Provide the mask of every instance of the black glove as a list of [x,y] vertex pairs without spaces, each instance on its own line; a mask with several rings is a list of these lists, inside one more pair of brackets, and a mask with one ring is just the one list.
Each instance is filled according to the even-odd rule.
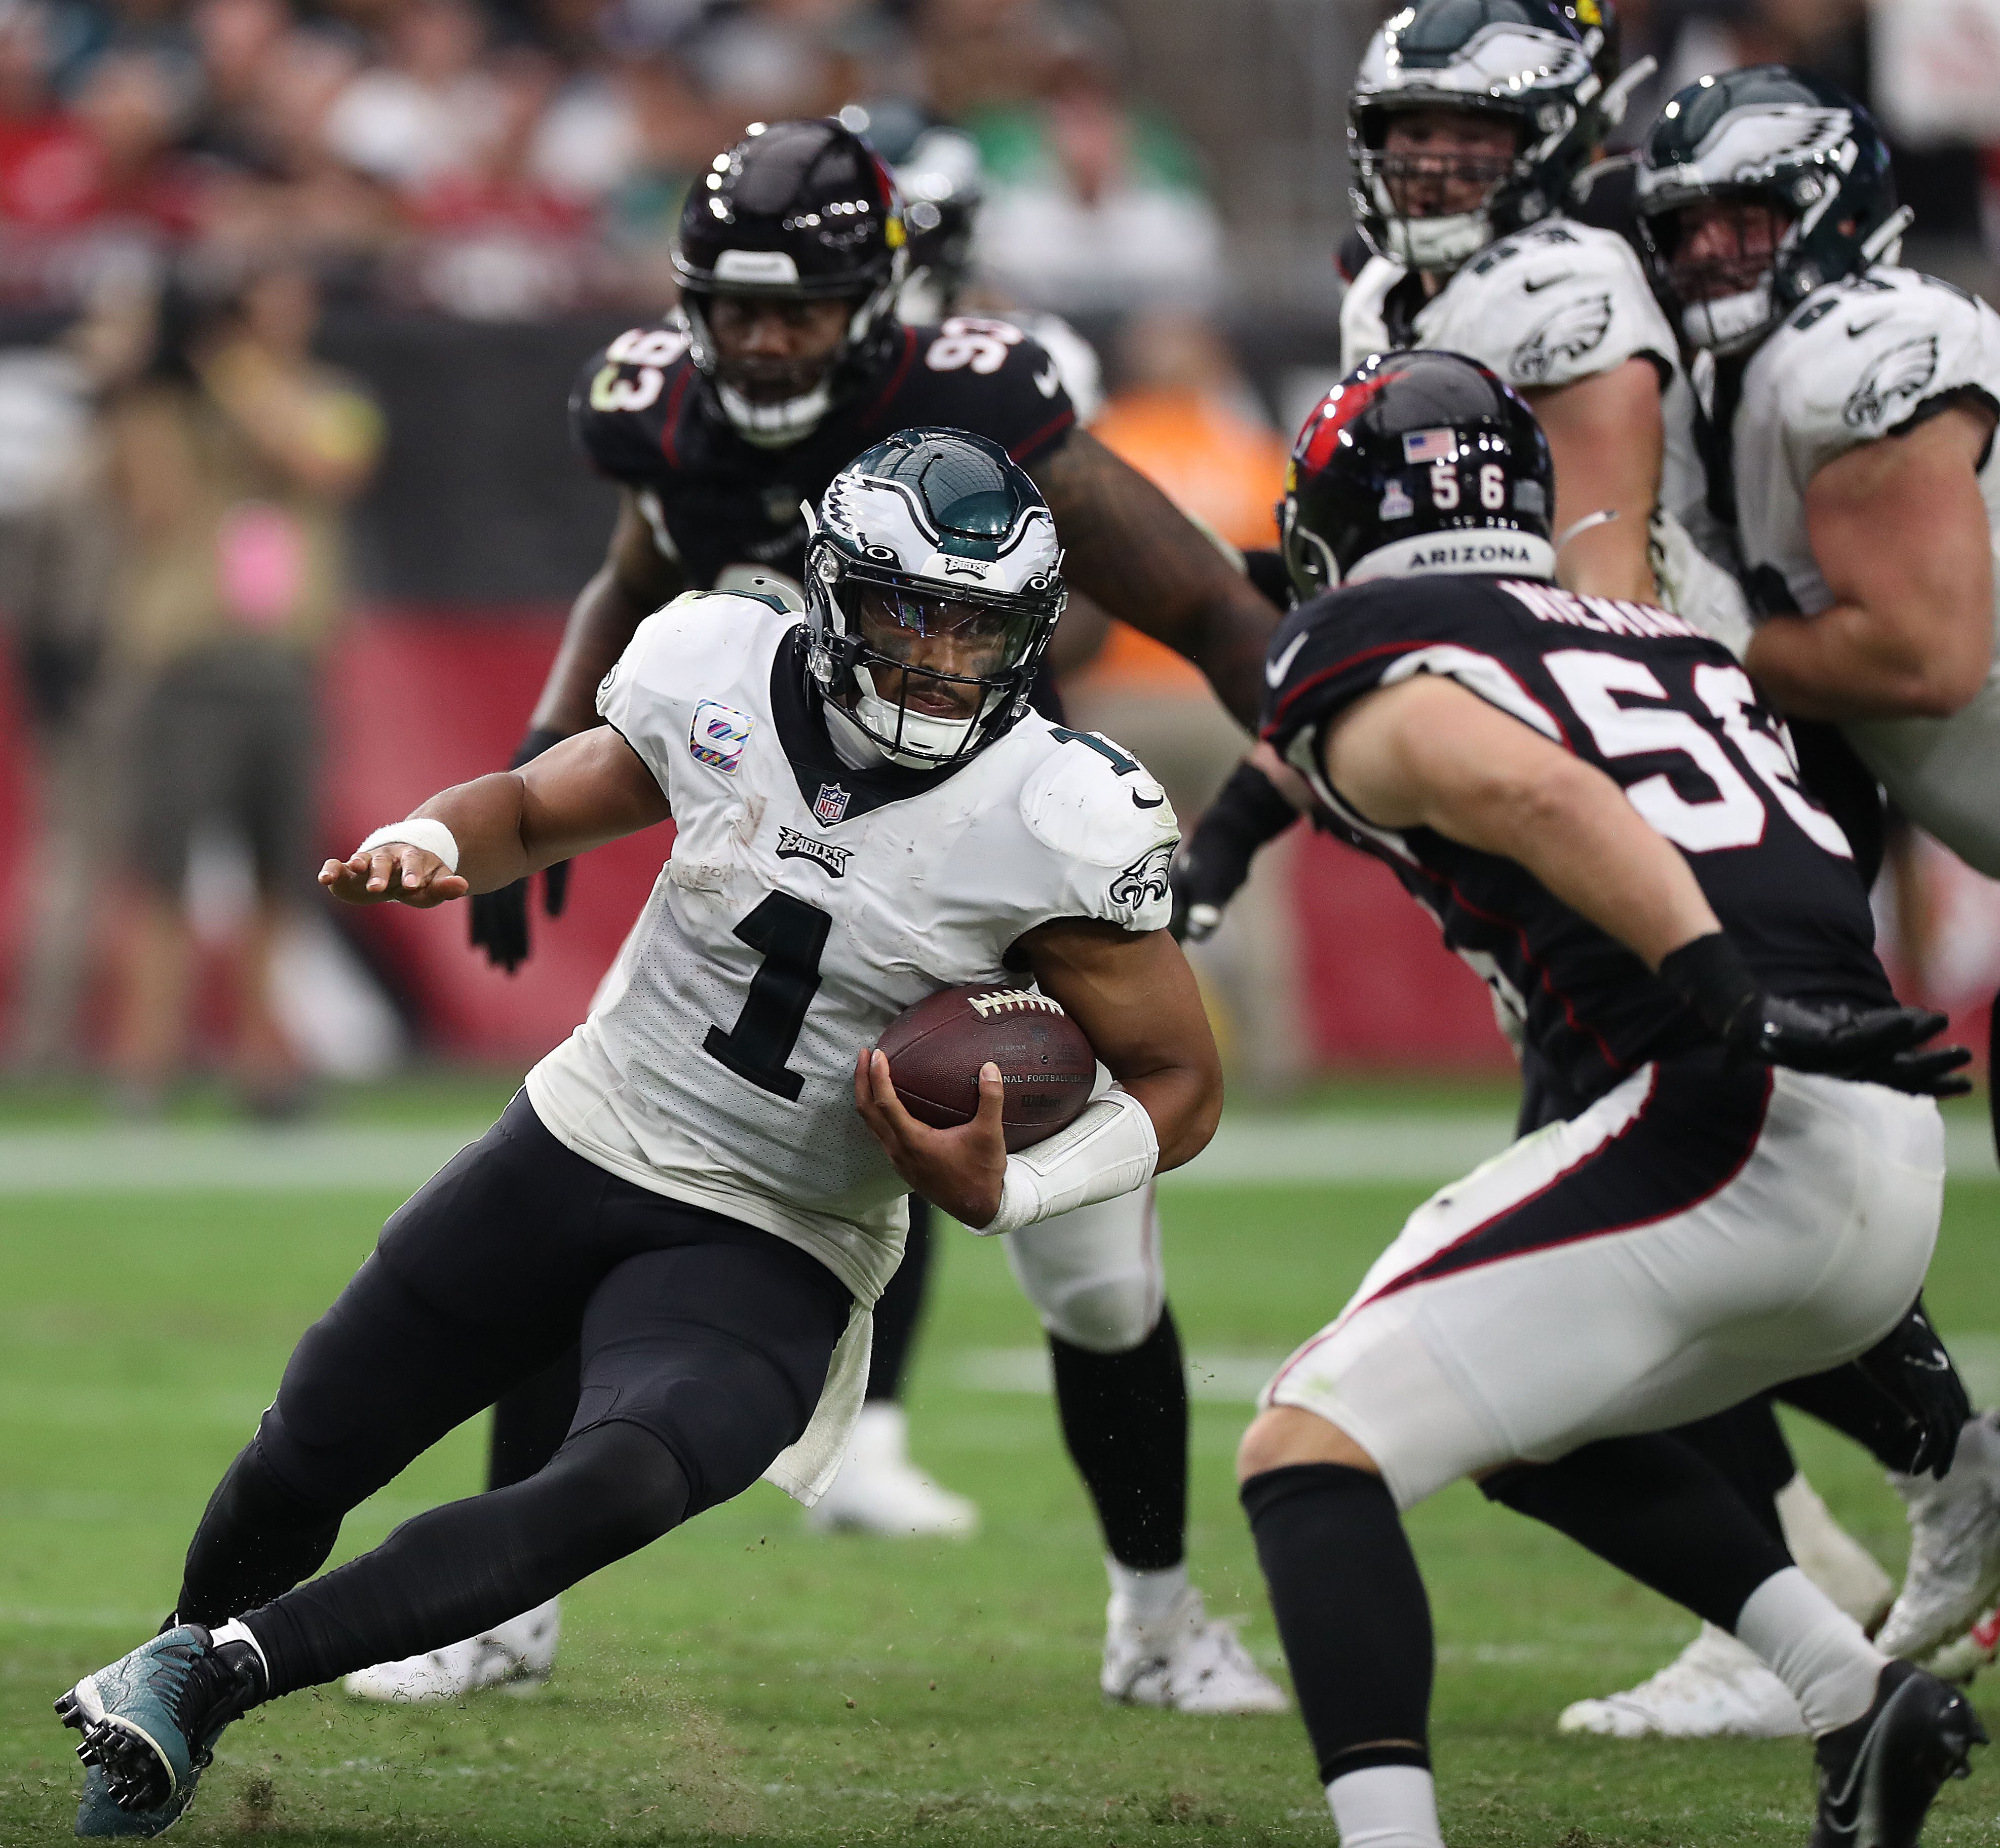
[[1965,1094],[1971,1085],[1959,1072],[1972,1055],[1962,1046],[1920,1049],[1947,1024],[1946,1016],[1928,1009],[1894,1006],[1865,1009],[1798,1002],[1765,994],[1727,934],[1718,931],[1696,939],[1662,959],[1658,974],[1738,1058],[1880,1085],[1915,1094],[1941,1096]]
[[[530,881],[526,878],[470,898],[469,932],[471,945],[484,950],[491,963],[512,974],[530,954],[528,892]],[[561,742],[566,734],[538,727],[529,732],[506,767],[516,769]],[[545,869],[544,905],[549,917],[560,916],[566,902],[568,862],[564,860]]]
[[1298,811],[1261,770],[1246,758],[1237,768],[1175,855],[1168,874],[1173,908],[1168,928],[1177,941],[1200,943],[1219,927],[1224,909],[1247,878],[1252,860],[1261,848],[1300,818]]
[[1961,1430],[1974,1414],[1969,1395],[1920,1298],[1890,1335],[1856,1360],[1854,1365],[1907,1416],[1911,1427],[1905,1473],[1914,1475],[1928,1472],[1941,1481],[1951,1466]]

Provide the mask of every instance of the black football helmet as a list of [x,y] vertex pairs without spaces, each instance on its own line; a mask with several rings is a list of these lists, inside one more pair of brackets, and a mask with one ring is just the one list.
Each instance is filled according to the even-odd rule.
[[849,725],[892,763],[932,770],[951,766],[1001,737],[1027,710],[1036,674],[1066,600],[1053,516],[1032,479],[993,441],[959,429],[918,427],[901,431],[865,450],[833,478],[812,518],[804,568],[811,643],[807,669],[836,730]]
[[982,161],[977,143],[960,130],[934,126],[921,134],[893,170],[904,197],[909,234],[909,277],[898,303],[901,318],[911,323],[937,322],[953,313],[970,276],[973,228],[984,196]]
[[[807,436],[835,404],[863,387],[884,365],[894,336],[894,299],[907,264],[907,232],[900,198],[889,172],[864,140],[835,120],[826,119],[755,125],[742,143],[715,158],[710,172],[689,191],[672,258],[692,339],[690,357],[732,425],[750,442],[779,447]],[[769,391],[769,362],[760,376],[719,356],[709,325],[710,304],[721,294],[787,300],[842,300],[852,304],[846,336],[830,358],[794,368],[787,394],[776,402],[755,402],[743,387],[752,381]]]
[[[1591,28],[1589,43],[1554,0],[1420,0],[1391,18],[1369,43],[1350,94],[1349,145],[1356,180],[1351,191],[1359,228],[1373,250],[1411,267],[1433,272],[1455,269],[1497,238],[1560,210],[1574,179],[1602,137],[1604,83],[1592,61],[1603,50],[1601,28]],[[1484,201],[1472,210],[1416,217],[1400,211],[1395,191],[1418,171],[1409,158],[1389,155],[1385,145],[1391,120],[1398,111],[1443,108],[1498,116],[1515,130],[1512,155],[1461,162],[1458,178],[1486,182]],[[1435,162],[1425,156],[1422,172],[1435,172]]]
[[1555,558],[1549,523],[1554,502],[1553,465],[1544,436],[1526,403],[1481,363],[1456,353],[1417,349],[1373,356],[1329,392],[1305,420],[1293,446],[1280,512],[1283,558],[1295,595],[1300,603],[1345,582],[1433,571],[1554,578]]
[[[1637,172],[1636,203],[1641,245],[1653,283],[1679,318],[1682,333],[1691,345],[1725,355],[1749,350],[1817,288],[1885,261],[1892,262],[1911,214],[1898,207],[1888,149],[1866,110],[1832,84],[1788,66],[1763,65],[1703,78],[1670,99],[1642,144]],[[1771,208],[1784,225],[1771,252],[1748,250],[1738,227],[1736,255],[1695,257],[1682,251],[1682,208],[1707,202],[1733,200]]]

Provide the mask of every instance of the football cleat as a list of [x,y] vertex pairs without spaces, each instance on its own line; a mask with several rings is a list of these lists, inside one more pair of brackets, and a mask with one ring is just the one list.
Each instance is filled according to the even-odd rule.
[[2000,1655],[2000,1610],[1989,1610],[1964,1635],[1939,1648],[1918,1665],[1939,1679],[1961,1686],[1968,1685]]
[[2000,1599],[2000,1415],[1989,1411],[1966,1425],[1951,1469],[1943,1478],[1891,1477],[1892,1484],[1905,1502],[1912,1534],[1906,1582],[1876,1639],[1879,1648],[1890,1655],[1917,1660],[1961,1635]]
[[344,1678],[342,1688],[350,1697],[387,1703],[418,1704],[444,1702],[491,1686],[521,1693],[531,1691],[547,1680],[552,1670],[561,1634],[560,1600],[553,1597],[531,1610],[473,1637],[435,1651],[358,1671]]
[[61,1722],[83,1735],[76,1752],[86,1768],[85,1786],[75,1825],[78,1836],[156,1836],[183,1815],[223,1730],[262,1697],[265,1680],[255,1649],[246,1643],[227,1643],[218,1650],[207,1627],[181,1624],[167,1630],[113,1664],[85,1677],[54,1704]]
[[977,1530],[980,1516],[976,1503],[943,1488],[909,1459],[907,1450],[907,1419],[901,1406],[880,1400],[864,1405],[839,1474],[806,1517],[809,1528],[823,1534],[845,1530],[887,1537],[969,1537]]
[[1291,1705],[1283,1690],[1258,1667],[1238,1635],[1234,1620],[1208,1617],[1200,1593],[1189,1587],[1165,1619],[1144,1624],[1123,1614],[1115,1598],[1109,1609],[1100,1686],[1106,1699],[1120,1704],[1156,1707],[1189,1714],[1217,1715],[1283,1713]]
[[1914,1848],[1930,1807],[1946,1779],[1967,1777],[1971,1747],[1988,1742],[1987,1732],[1962,1693],[1906,1662],[1891,1662],[1881,1671],[1873,1703],[1863,1717],[1821,1737],[1814,1746],[1818,1776],[1818,1809],[1809,1848]]
[[1619,1738],[1792,1737],[1807,1731],[1797,1703],[1783,1683],[1748,1648],[1719,1627],[1705,1623],[1700,1634],[1673,1662],[1628,1691],[1573,1703],[1558,1716],[1559,1732]]

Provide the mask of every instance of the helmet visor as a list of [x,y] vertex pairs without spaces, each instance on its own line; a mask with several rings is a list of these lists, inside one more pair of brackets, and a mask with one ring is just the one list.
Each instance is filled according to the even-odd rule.
[[863,647],[862,665],[884,700],[927,717],[968,720],[980,715],[988,694],[1005,686],[1034,640],[1043,617],[1033,610],[950,597],[898,583],[862,581],[842,587],[849,627]]

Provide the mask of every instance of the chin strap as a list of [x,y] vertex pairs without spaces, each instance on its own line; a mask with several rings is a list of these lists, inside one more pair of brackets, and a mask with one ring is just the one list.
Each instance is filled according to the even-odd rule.
[[1616,509],[1599,509],[1579,519],[1563,531],[1555,542],[1555,552],[1558,559],[1564,550],[1571,541],[1588,531],[1613,522],[1620,516]]
[[1616,127],[1623,122],[1633,92],[1658,70],[1658,59],[1649,54],[1639,58],[1622,71],[1605,89],[1599,110],[1608,127]]
[[1860,250],[1860,266],[1863,270],[1884,261],[1894,265],[1900,256],[1900,240],[1915,220],[1914,209],[1906,205],[1898,208],[1864,241]]

